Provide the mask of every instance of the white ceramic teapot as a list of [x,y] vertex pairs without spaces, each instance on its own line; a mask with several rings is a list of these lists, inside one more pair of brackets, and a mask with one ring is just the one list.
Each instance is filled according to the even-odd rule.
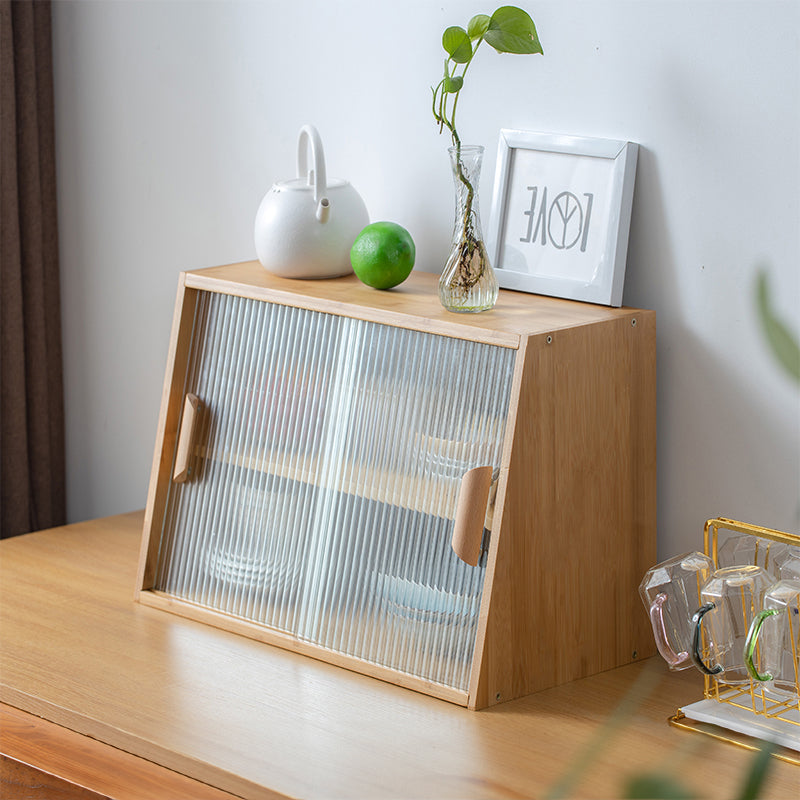
[[[258,259],[267,270],[283,277],[308,279],[335,277],[351,273],[350,250],[356,237],[369,222],[366,206],[358,193],[347,180],[335,179],[327,180],[323,148],[319,134],[313,126],[305,125],[299,133],[297,161],[297,178],[275,183],[262,200],[255,219],[255,242]],[[310,147],[313,167],[308,169],[307,155]]]

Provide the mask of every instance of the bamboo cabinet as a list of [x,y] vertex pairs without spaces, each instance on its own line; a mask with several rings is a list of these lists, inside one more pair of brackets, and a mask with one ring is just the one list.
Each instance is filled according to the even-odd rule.
[[396,290],[376,292],[351,277],[321,281],[292,281],[271,276],[256,261],[181,274],[147,506],[137,586],[138,601],[476,709],[619,666],[652,652],[650,631],[637,594],[640,578],[655,560],[655,313],[611,308],[503,291],[494,310],[476,315],[451,314],[439,307],[435,276],[417,272]]

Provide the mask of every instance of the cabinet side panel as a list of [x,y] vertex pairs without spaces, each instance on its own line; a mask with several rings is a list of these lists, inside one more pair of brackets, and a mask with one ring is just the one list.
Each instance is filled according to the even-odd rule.
[[616,667],[653,651],[649,627],[638,596],[638,583],[656,556],[655,451],[655,314],[638,312],[617,320],[535,336],[528,341],[494,573],[479,678],[469,706],[479,708]]
[[629,332],[627,344],[631,360],[631,430],[633,497],[633,531],[628,541],[631,557],[626,561],[629,573],[623,586],[636,585],[636,601],[620,602],[618,621],[620,628],[631,633],[630,639],[618,638],[618,663],[626,663],[633,658],[649,657],[657,652],[647,616],[638,595],[638,586],[647,570],[657,562],[657,422],[656,406],[657,384],[656,349],[656,313],[650,312],[635,315],[636,325]]
[[181,409],[198,291],[185,287],[185,277],[182,273],[179,283],[174,314],[155,446],[155,450],[146,507],[136,589],[136,593],[153,587],[161,531],[171,475]]

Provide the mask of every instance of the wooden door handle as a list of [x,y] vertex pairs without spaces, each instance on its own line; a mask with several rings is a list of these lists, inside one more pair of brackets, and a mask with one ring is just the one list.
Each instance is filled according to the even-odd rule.
[[452,549],[461,560],[473,566],[477,565],[480,557],[486,511],[491,487],[493,470],[491,466],[482,466],[471,469],[463,475],[458,498],[454,528],[451,543]]
[[174,482],[184,482],[189,478],[191,471],[191,461],[194,451],[194,444],[202,410],[202,403],[196,395],[189,393],[185,398],[179,433],[173,477]]

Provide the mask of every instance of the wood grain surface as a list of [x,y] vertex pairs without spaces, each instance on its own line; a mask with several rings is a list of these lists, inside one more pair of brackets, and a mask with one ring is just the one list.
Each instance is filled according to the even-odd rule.
[[6,756],[0,754],[0,796],[6,800],[110,800],[107,796],[90,790]]
[[618,318],[586,327],[577,327],[529,338],[521,355],[525,361],[515,418],[507,485],[500,513],[495,562],[488,565],[484,599],[486,619],[479,631],[480,673],[470,690],[470,705],[479,708],[626,664],[656,652],[638,594],[638,585],[646,570],[656,562],[655,355],[655,313],[641,310],[631,319]]
[[437,289],[438,275],[415,270],[403,284],[391,290],[379,291],[364,285],[354,275],[322,281],[294,280],[274,276],[254,261],[188,272],[185,279],[187,287],[220,291],[387,324],[517,348],[520,336],[632,315],[632,309],[614,308],[501,289],[495,308],[479,314],[455,313],[447,311],[440,305]]
[[111,798],[115,800],[141,800],[155,798],[190,798],[194,800],[230,800],[231,795],[38,717],[7,705],[0,704],[0,752],[4,753],[0,766],[0,796],[9,800],[16,798],[51,800],[92,800],[96,798]]
[[[225,791],[247,798],[468,798],[538,798],[563,781],[570,797],[617,797],[630,774],[643,770],[668,770],[704,798],[733,798],[752,757],[738,748],[669,726],[666,719],[681,705],[701,698],[703,681],[695,672],[669,673],[660,660],[650,659],[477,712],[133,602],[143,513],[131,513],[0,541],[0,701]],[[800,770],[775,760],[763,798],[795,798],[800,784]],[[89,788],[107,793],[96,780]],[[128,784],[140,778],[134,768]]]

